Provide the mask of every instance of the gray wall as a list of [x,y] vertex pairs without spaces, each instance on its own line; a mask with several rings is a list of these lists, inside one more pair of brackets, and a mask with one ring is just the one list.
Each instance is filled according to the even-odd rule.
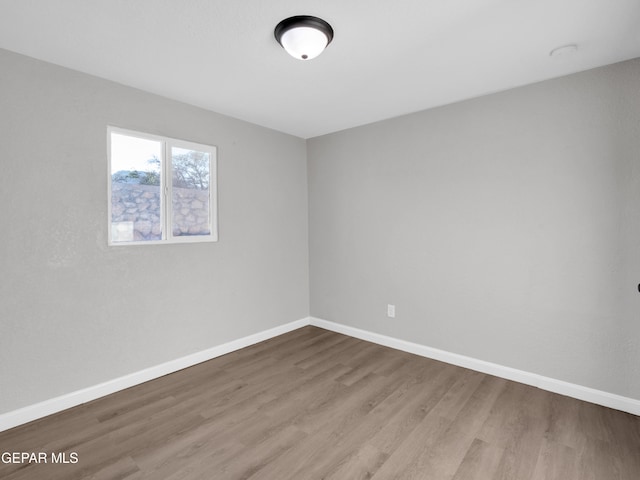
[[[66,69],[0,50],[0,157],[1,167],[0,213],[0,414],[82,388],[308,316],[308,268],[306,150],[303,140]],[[106,130],[108,124],[218,146],[219,243],[175,245],[107,247],[107,187]]]
[[[640,295],[637,290],[640,269],[640,60],[619,64],[308,140],[311,315],[324,319],[590,387],[640,399]],[[386,303],[396,304],[397,319],[386,319]]]
[[[0,414],[308,316],[310,286],[312,315],[449,351],[640,399],[640,331],[638,283],[640,279],[640,60],[636,60],[310,140],[303,140],[106,81],[0,50],[0,223]],[[218,146],[220,242],[211,244],[107,247],[107,203],[106,128],[107,124]],[[397,319],[386,319],[386,303],[397,305]]]

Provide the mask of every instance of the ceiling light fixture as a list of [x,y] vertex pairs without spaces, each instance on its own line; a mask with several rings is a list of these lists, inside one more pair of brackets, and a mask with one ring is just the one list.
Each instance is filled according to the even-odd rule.
[[274,34],[277,41],[289,54],[295,58],[302,60],[309,60],[318,56],[328,45],[332,41],[334,33],[332,27],[325,21],[319,18],[311,16],[294,16],[281,21],[275,28]]

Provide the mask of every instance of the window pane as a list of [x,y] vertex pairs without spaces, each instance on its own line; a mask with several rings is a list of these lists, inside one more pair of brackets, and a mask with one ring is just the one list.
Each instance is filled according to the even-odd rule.
[[161,240],[162,236],[161,199],[161,174],[162,142],[129,136],[117,133],[111,133],[111,224],[112,242],[119,242]]
[[211,234],[210,209],[209,201],[210,197],[210,176],[211,156],[210,152],[202,152],[183,148],[171,147],[172,173],[172,236],[194,236]]

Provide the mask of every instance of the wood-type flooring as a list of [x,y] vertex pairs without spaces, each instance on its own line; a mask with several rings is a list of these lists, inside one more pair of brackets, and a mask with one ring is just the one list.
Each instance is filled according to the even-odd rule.
[[[387,348],[314,327],[306,327],[0,434],[0,452],[45,452],[48,463],[0,463],[0,480],[64,480],[83,479],[154,480],[233,479],[304,480],[308,479],[543,480],[640,480],[640,417],[569,398],[525,385]],[[63,453],[68,461],[74,451],[78,463],[51,464],[51,453]]]

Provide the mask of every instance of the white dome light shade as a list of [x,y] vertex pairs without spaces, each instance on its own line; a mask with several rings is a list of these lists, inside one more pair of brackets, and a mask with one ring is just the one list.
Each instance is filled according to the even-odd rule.
[[306,27],[299,27],[288,30],[282,34],[280,41],[284,49],[292,56],[297,59],[308,60],[316,57],[324,50],[328,43],[328,40],[325,34],[314,28]]
[[277,25],[274,32],[275,38],[288,53],[295,58],[302,60],[308,60],[317,57],[326,47],[331,41],[333,37],[333,31],[330,25],[326,22],[316,17],[306,16],[295,16],[284,20]]

